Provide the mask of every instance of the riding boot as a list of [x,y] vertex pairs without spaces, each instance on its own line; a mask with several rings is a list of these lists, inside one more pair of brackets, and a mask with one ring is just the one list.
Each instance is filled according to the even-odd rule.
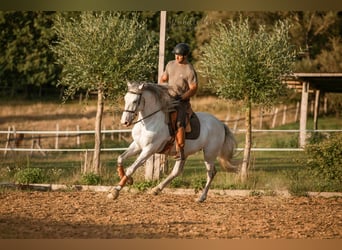
[[179,160],[185,160],[184,150],[185,142],[185,128],[183,127],[179,127],[176,133],[176,149],[177,153],[175,157],[175,159]]

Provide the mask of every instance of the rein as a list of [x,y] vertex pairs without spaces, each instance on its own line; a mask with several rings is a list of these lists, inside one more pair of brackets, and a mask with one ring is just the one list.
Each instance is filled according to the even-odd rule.
[[133,125],[138,123],[144,120],[145,119],[146,119],[157,113],[158,112],[162,110],[160,109],[157,110],[146,116],[132,123]]

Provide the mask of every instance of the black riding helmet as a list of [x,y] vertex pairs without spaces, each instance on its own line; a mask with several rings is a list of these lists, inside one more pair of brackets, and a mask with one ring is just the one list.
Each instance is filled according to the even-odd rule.
[[173,50],[172,53],[179,55],[186,56],[190,53],[190,48],[188,44],[184,43],[180,43],[176,45]]

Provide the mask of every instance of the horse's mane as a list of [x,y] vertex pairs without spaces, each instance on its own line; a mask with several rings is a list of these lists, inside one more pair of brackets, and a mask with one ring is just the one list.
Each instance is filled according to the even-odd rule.
[[[149,91],[150,92],[155,96],[156,100],[160,102],[161,106],[161,109],[167,112],[171,110],[175,107],[176,103],[170,95],[168,91],[168,89],[167,85],[163,85],[152,83],[144,83],[143,90]],[[134,89],[139,87],[141,83],[135,82],[130,86]]]

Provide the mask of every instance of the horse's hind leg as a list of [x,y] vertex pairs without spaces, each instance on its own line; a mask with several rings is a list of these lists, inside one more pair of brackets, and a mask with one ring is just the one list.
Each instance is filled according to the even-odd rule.
[[217,172],[215,168],[214,162],[209,162],[205,161],[205,163],[207,171],[207,181],[202,193],[198,200],[198,202],[202,202],[206,200],[208,191],[209,191],[210,186],[213,180],[213,179]]
[[156,195],[160,193],[171,181],[181,173],[182,173],[185,162],[185,160],[180,160],[176,161],[172,171],[161,183],[154,188],[152,189],[152,193]]

